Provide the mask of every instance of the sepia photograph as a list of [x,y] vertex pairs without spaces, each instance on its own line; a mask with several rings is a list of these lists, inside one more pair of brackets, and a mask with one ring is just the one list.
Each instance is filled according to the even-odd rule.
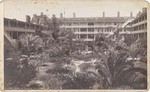
[[147,47],[147,33],[148,19],[147,21],[149,7],[148,9],[149,2],[142,0],[13,0],[3,0],[3,23],[4,27],[3,31],[4,43],[4,58],[3,62],[4,66],[4,90],[74,90],[92,90],[90,91],[99,90],[147,90],[148,88]]

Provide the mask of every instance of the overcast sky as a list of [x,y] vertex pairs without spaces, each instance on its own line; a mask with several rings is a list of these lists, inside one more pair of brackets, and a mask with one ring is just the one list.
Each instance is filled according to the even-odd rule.
[[33,14],[37,14],[38,15],[42,12],[48,16],[49,17],[51,17],[53,13],[54,15],[55,13],[56,17],[60,17],[60,13],[63,13],[63,16],[68,17],[72,17],[74,12],[76,13],[76,17],[100,17],[102,16],[102,12],[105,11],[105,16],[109,17],[116,16],[117,16],[117,12],[120,11],[120,16],[129,16],[131,11],[132,12],[134,17],[138,12],[142,10],[142,8],[147,6],[147,2],[144,1],[146,0],[15,0],[15,2],[12,1],[14,0],[6,0],[4,3],[4,17],[9,18],[25,21],[25,16],[28,15],[33,16]]

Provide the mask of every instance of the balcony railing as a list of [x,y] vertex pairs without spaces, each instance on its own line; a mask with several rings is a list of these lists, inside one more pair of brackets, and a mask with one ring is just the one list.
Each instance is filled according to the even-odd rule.
[[146,20],[139,22],[132,25],[132,27],[133,27],[143,24],[147,23],[147,20]]
[[24,32],[35,32],[35,30],[33,29],[20,28],[16,27],[6,27],[8,26],[4,27],[4,30],[7,31],[11,31]]
[[106,34],[112,34],[114,32],[73,32],[76,34],[97,34],[101,33]]
[[75,25],[77,26],[73,25],[69,26],[70,25],[63,25],[59,28],[94,28],[105,27],[103,28],[110,27],[117,27],[117,25],[96,25],[92,26],[84,25]]
[[6,31],[4,31],[4,35],[13,46],[16,47],[17,46],[16,41],[16,40],[11,37]]

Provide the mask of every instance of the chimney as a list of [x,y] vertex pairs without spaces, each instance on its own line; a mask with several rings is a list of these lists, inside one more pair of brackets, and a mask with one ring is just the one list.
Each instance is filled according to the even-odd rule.
[[120,12],[118,12],[117,15],[117,17],[120,17]]
[[26,15],[26,22],[29,23],[31,18],[30,17],[29,15]]
[[105,17],[105,12],[103,12],[103,17]]
[[130,17],[133,17],[132,12],[130,12]]
[[63,18],[63,14],[61,12],[60,14],[60,18]]
[[76,17],[74,12],[73,14],[73,18],[75,18]]

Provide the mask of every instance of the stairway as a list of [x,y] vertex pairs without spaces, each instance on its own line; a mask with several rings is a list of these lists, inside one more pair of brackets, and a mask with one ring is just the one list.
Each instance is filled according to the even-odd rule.
[[126,25],[134,20],[132,17],[132,19],[128,19],[126,22],[121,25],[121,28],[124,28],[126,26],[128,26]]
[[14,39],[5,31],[4,30],[4,35],[11,44],[12,46],[16,48],[17,47],[17,43],[15,39]]
[[112,34],[107,35],[107,39],[108,38],[112,37],[115,33],[119,34],[119,32],[118,28],[125,28],[128,24],[129,23],[133,21],[135,19],[131,18],[133,19],[128,19],[126,22],[121,25],[116,27]]

